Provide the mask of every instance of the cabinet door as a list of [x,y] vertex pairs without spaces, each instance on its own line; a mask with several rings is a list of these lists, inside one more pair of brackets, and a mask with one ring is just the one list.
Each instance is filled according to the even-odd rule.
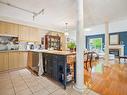
[[39,53],[33,52],[32,55],[32,65],[33,67],[37,67],[39,62]]
[[6,29],[7,35],[12,35],[13,28],[13,24],[11,23],[6,23]]
[[27,58],[28,62],[27,60],[27,66],[31,68],[32,68],[32,52],[28,52],[28,60]]
[[3,71],[8,70],[8,53],[0,53],[0,71]]
[[19,53],[17,52],[9,52],[9,69],[12,69],[20,67],[19,66]]
[[29,27],[21,25],[19,27],[19,40],[22,41],[29,41],[29,30],[30,32]]
[[20,25],[11,23],[10,28],[11,26],[11,31],[8,33],[11,35],[18,37],[19,26]]
[[41,38],[40,40],[39,30],[36,28],[34,28],[34,37],[36,42],[40,43],[40,42]]
[[0,71],[4,70],[3,69],[3,66],[4,62],[3,53],[0,53]]
[[30,30],[29,35],[30,39],[29,37],[30,41],[36,42],[39,42],[40,38],[39,40],[40,36],[39,38],[39,30],[36,28],[31,27]]
[[11,23],[7,22],[4,22],[0,21],[0,34],[9,35],[16,36],[17,38],[18,34],[18,25],[16,24]]
[[25,52],[20,52],[19,55],[19,65],[18,63],[19,67],[23,68],[27,67],[27,54],[29,53]]
[[58,73],[57,66],[58,62],[57,64],[58,60],[57,62],[57,55],[53,55],[52,59],[53,69],[52,68],[53,72],[52,70],[52,75],[54,79],[58,80],[58,74],[57,71]]
[[29,41],[34,41],[34,35],[33,28],[31,26],[30,29],[28,36],[29,34]]
[[5,22],[0,21],[0,34],[7,34],[7,30],[5,29],[7,29],[6,24]]
[[47,72],[48,76],[52,77],[52,70],[53,72],[52,68],[53,70],[52,58],[51,54],[47,54]]

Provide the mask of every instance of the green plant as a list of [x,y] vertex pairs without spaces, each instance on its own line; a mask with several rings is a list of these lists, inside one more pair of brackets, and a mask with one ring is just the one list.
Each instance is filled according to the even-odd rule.
[[72,49],[76,48],[76,46],[75,42],[69,42],[67,46],[68,48]]

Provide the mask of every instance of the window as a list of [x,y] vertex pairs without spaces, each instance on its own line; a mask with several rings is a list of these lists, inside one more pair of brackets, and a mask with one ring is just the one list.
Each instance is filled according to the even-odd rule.
[[89,40],[89,49],[92,50],[96,50],[94,49],[98,50],[102,50],[102,38],[93,38]]

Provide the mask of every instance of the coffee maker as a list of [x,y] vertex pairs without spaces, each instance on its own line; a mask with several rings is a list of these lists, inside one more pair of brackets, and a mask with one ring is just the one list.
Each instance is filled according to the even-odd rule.
[[27,42],[26,49],[27,50],[34,50],[35,48],[35,46],[33,42]]

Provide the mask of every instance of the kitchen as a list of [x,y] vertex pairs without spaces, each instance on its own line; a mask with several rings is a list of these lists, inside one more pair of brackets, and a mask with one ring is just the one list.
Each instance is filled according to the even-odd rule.
[[126,8],[127,0],[99,0],[101,1],[93,0],[0,0],[0,95],[126,95],[127,91],[127,63],[126,59],[127,51],[127,15]]
[[[0,21],[0,60],[1,58],[0,70],[1,72],[6,71],[18,70],[19,69],[28,68],[32,70],[34,72],[38,74],[39,70],[39,66],[38,65],[41,59],[43,61],[43,65],[45,65],[41,68],[44,68],[44,73],[58,81],[60,81],[64,86],[65,89],[66,87],[66,80],[71,81],[72,79],[72,75],[70,72],[70,68],[72,68],[73,70],[74,65],[73,65],[75,58],[75,52],[65,51],[66,48],[65,39],[66,41],[64,33],[56,32],[49,32],[44,35],[46,36],[41,37],[41,31],[37,28],[29,26],[18,24],[8,22]],[[63,72],[59,75],[59,79],[57,73],[60,68],[64,69],[60,72]],[[52,65],[53,64],[54,64],[52,70],[57,69],[54,73],[50,73],[54,71],[49,71],[49,69],[51,69]],[[66,72],[67,74],[66,67],[69,71],[68,72],[68,79],[66,79],[65,75],[67,75]],[[61,66],[56,66],[59,64],[58,63],[63,65]],[[74,78],[74,69],[73,71],[73,80]],[[41,58],[40,59],[39,54],[41,54]],[[65,63],[70,63],[70,65],[68,65]],[[61,62],[62,59],[63,61],[63,63],[59,63]],[[72,66],[67,68],[67,66],[70,66],[71,65]],[[54,74],[56,76],[51,76]],[[53,62],[54,62],[56,63],[52,63]]]

